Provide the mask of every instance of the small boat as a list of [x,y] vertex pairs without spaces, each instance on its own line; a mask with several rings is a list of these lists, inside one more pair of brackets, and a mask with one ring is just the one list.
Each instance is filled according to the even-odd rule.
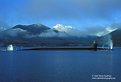
[[7,50],[8,51],[13,51],[14,49],[13,50],[13,45],[11,44],[12,45],[8,45]]

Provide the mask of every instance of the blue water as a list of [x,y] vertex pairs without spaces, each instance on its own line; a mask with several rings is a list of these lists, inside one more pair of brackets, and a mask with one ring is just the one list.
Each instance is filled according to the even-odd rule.
[[[10,52],[4,51],[0,51],[0,82],[121,82],[121,48],[115,48],[114,50],[110,51],[90,51],[72,50],[59,50],[53,51],[55,50],[31,51],[16,51]],[[92,75],[111,75],[117,79],[114,80],[94,80],[92,79]]]

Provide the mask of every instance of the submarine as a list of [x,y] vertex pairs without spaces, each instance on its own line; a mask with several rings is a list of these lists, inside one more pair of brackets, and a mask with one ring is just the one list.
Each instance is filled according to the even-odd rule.
[[92,44],[91,43],[91,47],[77,47],[79,48],[75,47],[77,48],[73,47],[49,47],[39,48],[35,48],[23,49],[24,50],[95,50],[93,51],[102,50],[112,50],[112,48],[103,48],[105,47],[101,48],[103,47],[98,47],[98,45],[95,40],[94,40]]

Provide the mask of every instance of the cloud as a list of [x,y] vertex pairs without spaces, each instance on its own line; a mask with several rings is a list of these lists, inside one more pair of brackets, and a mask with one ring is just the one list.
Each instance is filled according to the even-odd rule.
[[[54,27],[41,33],[37,35],[32,35],[29,37],[44,37],[48,38],[49,36],[49,38],[56,37],[79,37],[77,38],[81,37],[94,36],[101,37],[109,34],[114,31],[115,31],[120,28],[120,25],[114,24],[104,26],[100,26],[86,27],[82,30],[83,29],[77,29],[69,25],[67,26],[60,24],[56,24],[58,25],[52,26]],[[56,32],[57,31],[59,32]]]
[[1,32],[9,28],[10,27],[6,22],[2,21],[0,21],[0,32]]
[[[117,30],[120,25],[112,24],[113,25],[103,26],[87,27],[86,28],[82,30],[80,28],[80,30],[75,28],[71,26],[67,26],[60,24],[56,24],[58,25],[53,26],[53,28],[46,27],[46,26],[42,28],[41,26],[39,27],[36,25],[35,24],[32,28],[32,25],[26,26],[26,27],[21,25],[17,28],[13,28],[6,30],[1,33],[1,37],[9,37],[28,38],[28,39],[33,38],[55,38],[53,37],[58,38],[62,38],[73,37],[77,38],[91,36],[97,36],[99,37],[104,36],[116,30]],[[43,30],[41,30],[45,28],[49,28],[50,29]],[[39,29],[38,33],[35,33],[37,29]],[[38,27],[35,27],[36,26]],[[25,29],[27,30],[24,30]]]
[[39,37],[43,37],[48,38],[56,37],[60,38],[64,37],[68,37],[68,35],[66,33],[62,32],[55,32],[54,30],[50,29],[51,30],[47,30],[47,31],[40,34],[39,33]]
[[78,37],[87,36],[85,35],[84,35],[82,31],[79,30],[74,28],[74,27],[68,25],[67,27],[65,24],[65,26],[61,24],[58,24],[52,27],[54,28],[51,29],[57,30],[57,31],[65,33],[69,36],[74,37]]
[[2,39],[7,38],[13,38],[11,39],[16,38],[25,38],[28,34],[29,33],[25,30],[18,28],[14,29],[8,29],[1,32],[0,33],[0,38],[4,38]]
[[19,28],[14,29],[10,30],[9,29],[6,33],[10,36],[15,37],[23,37],[26,33],[27,35],[27,31]]
[[95,34],[100,37],[103,36],[110,34],[110,33],[115,31],[119,28],[111,28],[110,26],[106,28],[105,27],[105,31],[99,32]]
[[78,37],[78,38],[82,37],[93,36],[100,37],[110,34],[112,32],[117,30],[119,28],[111,25],[105,26],[100,26],[90,27],[86,27],[86,28],[82,30],[80,28],[80,30],[75,28],[71,26],[67,26],[60,24],[56,24],[58,25],[52,26],[54,27],[48,30],[44,31],[43,32],[36,35],[32,34],[33,35],[28,36],[28,38],[37,37],[41,37],[39,38],[43,37],[48,38],[59,37],[57,38],[64,37]]
[[[52,41],[59,42],[57,41],[66,42],[76,42],[74,43],[79,42],[86,43],[91,42],[97,38],[98,37],[102,38],[99,40],[102,42],[98,42],[101,44],[105,44],[103,43],[104,41],[106,45],[110,46],[108,45],[111,44],[111,36],[108,34],[111,33],[113,30],[114,32],[117,28],[118,27],[113,27],[116,25],[105,26],[101,28],[101,25],[99,30],[99,27],[93,27],[93,29],[89,28],[90,29],[80,30],[76,29],[71,26],[66,26],[62,25],[58,24],[60,25],[53,26],[57,28],[56,29],[54,28],[47,29],[42,31],[41,32],[36,34],[33,32],[30,31],[32,30],[36,30],[36,29],[40,28],[41,31],[42,27],[31,27],[33,29],[30,29],[31,24],[27,27],[20,25],[20,27],[15,28],[15,27],[4,31],[0,33],[0,39],[4,41],[4,40],[9,42],[9,40],[12,41],[18,42],[23,41],[21,42],[27,41],[29,44],[29,42],[33,42],[35,41],[39,43],[44,42],[54,42]],[[64,28],[62,30],[58,30],[58,26],[60,29],[60,27]],[[38,26],[36,25],[35,25],[33,26]],[[47,28],[45,27],[44,27],[42,28]],[[31,30],[27,30],[27,29],[29,29]],[[25,29],[26,27],[26,30],[24,30]],[[105,41],[107,41],[106,43]]]
[[119,29],[121,29],[121,24],[119,23],[112,23],[114,24],[104,25],[100,25],[94,26],[84,27],[82,31],[80,28],[80,33],[84,35],[88,35],[97,36],[99,37],[104,36],[110,33]]
[[0,19],[0,28],[6,29],[10,27],[5,21],[1,21]]

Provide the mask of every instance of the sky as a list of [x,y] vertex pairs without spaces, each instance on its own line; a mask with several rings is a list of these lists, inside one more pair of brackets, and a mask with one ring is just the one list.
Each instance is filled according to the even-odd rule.
[[0,0],[0,26],[9,27],[10,25],[10,27],[14,26],[18,24],[39,24],[43,24],[48,26],[51,27],[57,24],[70,25],[76,28],[81,28],[81,29],[85,27],[102,26],[115,23],[120,23],[121,21],[121,0]]

